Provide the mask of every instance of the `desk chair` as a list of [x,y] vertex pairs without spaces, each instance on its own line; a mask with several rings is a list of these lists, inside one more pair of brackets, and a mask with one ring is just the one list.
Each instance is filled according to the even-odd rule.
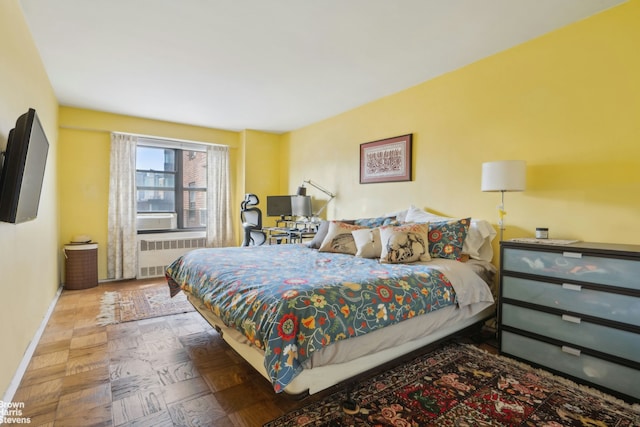
[[256,246],[264,244],[266,240],[266,235],[262,228],[262,213],[260,209],[256,207],[259,203],[259,199],[257,195],[249,193],[245,195],[243,202],[241,202],[241,219],[244,235],[242,246],[256,245]]

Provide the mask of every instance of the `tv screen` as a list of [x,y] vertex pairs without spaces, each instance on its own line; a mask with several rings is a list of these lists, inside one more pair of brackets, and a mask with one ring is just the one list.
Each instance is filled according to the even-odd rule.
[[0,177],[0,221],[12,223],[19,223],[35,219],[37,215],[49,144],[39,119],[34,109],[30,109],[18,118],[14,129],[10,131]]
[[283,196],[267,196],[267,216],[278,216],[283,217],[292,215],[292,205],[291,200],[292,196],[288,195]]

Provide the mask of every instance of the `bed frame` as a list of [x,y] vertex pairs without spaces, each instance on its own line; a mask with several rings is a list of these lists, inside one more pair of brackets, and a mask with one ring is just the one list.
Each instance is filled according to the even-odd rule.
[[[468,336],[479,331],[483,323],[495,315],[495,305],[491,304],[476,314],[454,322],[446,322],[446,326],[440,327],[428,334],[400,345],[394,346],[344,362],[309,368],[305,368],[283,391],[288,395],[297,399],[348,383],[391,367],[432,349],[442,342],[461,336]],[[247,344],[242,334],[234,329],[228,327],[210,311],[201,305],[197,299],[187,293],[188,300],[203,317],[209,323],[217,330],[225,341],[244,359],[269,381],[269,377],[265,368],[263,354],[253,346]],[[459,309],[455,306],[450,306],[427,315],[438,314],[447,319],[451,316],[456,317],[453,312]],[[411,327],[407,323],[417,319],[411,319],[394,326],[405,327]],[[353,338],[349,341],[353,342],[359,338]]]

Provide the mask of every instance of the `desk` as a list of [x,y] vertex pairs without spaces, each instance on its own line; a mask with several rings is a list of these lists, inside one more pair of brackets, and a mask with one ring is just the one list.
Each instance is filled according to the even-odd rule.
[[[263,229],[266,232],[268,244],[277,243],[275,244],[286,243],[300,243],[307,239],[311,239],[316,235],[318,224],[308,222],[289,220],[278,220],[276,223],[276,227],[270,227]],[[282,224],[285,226],[280,226]]]
[[280,227],[270,227],[263,230],[266,232],[266,240],[268,244],[277,243],[277,244],[284,243],[290,243],[290,230],[286,228]]
[[293,229],[295,230],[290,230],[289,235],[290,233],[290,239],[291,243],[300,243],[307,239],[312,239],[316,234],[317,230],[307,229]]

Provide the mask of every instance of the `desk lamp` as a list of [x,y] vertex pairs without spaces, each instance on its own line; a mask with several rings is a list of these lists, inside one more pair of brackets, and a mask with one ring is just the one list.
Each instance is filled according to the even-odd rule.
[[306,190],[305,183],[317,189],[330,197],[319,210],[313,214],[313,217],[316,218],[321,214],[328,204],[336,195],[330,191],[310,180],[304,180],[302,184],[298,187],[296,195],[301,196],[306,196]]
[[501,203],[498,207],[500,234],[500,241],[503,241],[504,221],[504,217],[507,213],[504,209],[504,193],[508,191],[524,191],[526,179],[526,165],[525,161],[519,160],[507,160],[503,161],[486,162],[482,164],[482,176],[481,191],[486,192],[501,192]]

